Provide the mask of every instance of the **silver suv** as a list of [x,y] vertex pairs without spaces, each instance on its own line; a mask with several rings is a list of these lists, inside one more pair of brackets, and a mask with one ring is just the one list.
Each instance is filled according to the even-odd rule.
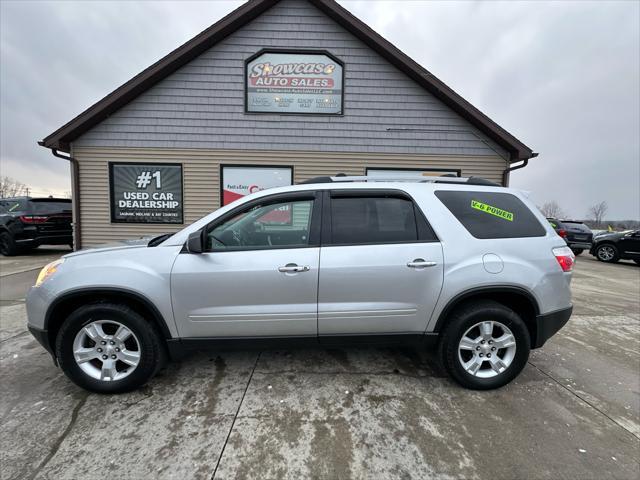
[[164,363],[194,349],[255,345],[263,348],[291,344],[330,345],[360,343],[389,344],[410,342],[420,347],[438,347],[439,358],[450,375],[461,385],[475,389],[491,389],[507,384],[524,368],[531,348],[539,348],[568,321],[572,311],[570,284],[574,255],[524,193],[478,179],[339,177],[319,177],[303,184],[258,192],[220,209],[175,234],[158,237],[142,244],[78,251],[44,267],[27,298],[29,329],[73,382],[89,390],[119,393],[147,383]]

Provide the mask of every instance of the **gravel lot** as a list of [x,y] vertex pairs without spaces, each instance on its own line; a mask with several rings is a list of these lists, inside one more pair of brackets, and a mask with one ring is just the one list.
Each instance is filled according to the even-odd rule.
[[578,259],[574,280],[575,313],[567,327],[531,356],[530,362],[516,382],[496,392],[473,392],[460,389],[435,368],[431,355],[406,349],[357,348],[329,350],[250,351],[198,354],[171,366],[142,390],[118,396],[89,394],[70,383],[26,330],[23,297],[38,271],[17,272],[44,264],[43,258],[22,257],[8,269],[6,259],[0,259],[0,412],[0,479],[36,478],[85,479],[112,477],[127,479],[166,478],[196,479],[229,478],[525,478],[636,479],[640,477],[640,269],[634,263],[601,264],[585,254]]

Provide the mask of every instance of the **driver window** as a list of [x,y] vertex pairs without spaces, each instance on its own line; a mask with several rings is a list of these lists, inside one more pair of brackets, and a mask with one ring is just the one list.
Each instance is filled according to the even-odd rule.
[[302,200],[255,205],[250,209],[238,214],[207,232],[206,241],[206,251],[245,250],[304,247],[309,245],[309,232],[312,213],[313,200]]

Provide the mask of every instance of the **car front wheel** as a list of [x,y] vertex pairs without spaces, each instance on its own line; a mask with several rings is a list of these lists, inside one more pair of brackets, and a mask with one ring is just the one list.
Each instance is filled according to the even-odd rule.
[[118,393],[132,390],[141,386],[152,378],[165,361],[166,355],[160,338],[153,326],[135,311],[124,305],[105,303],[95,303],[81,307],[72,313],[63,324],[56,338],[56,354],[60,367],[73,382],[85,389],[102,393]]
[[598,246],[596,250],[596,255],[597,259],[604,262],[613,263],[617,262],[619,259],[617,248],[613,245],[609,244]]
[[573,252],[575,256],[577,256],[583,253],[584,249],[578,248],[572,248],[572,252]]
[[499,303],[487,300],[468,304],[456,310],[449,319],[441,338],[440,347],[440,358],[445,368],[454,380],[466,388],[482,390],[498,388],[505,385],[514,379],[526,365],[530,350],[530,337],[526,326],[521,318],[512,310]]

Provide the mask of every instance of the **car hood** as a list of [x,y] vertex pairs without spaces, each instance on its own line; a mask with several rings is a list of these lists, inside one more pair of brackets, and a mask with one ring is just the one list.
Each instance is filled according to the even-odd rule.
[[593,239],[596,241],[604,240],[605,239],[618,239],[625,235],[625,232],[612,232],[608,233],[605,233],[599,234]]
[[69,257],[73,257],[90,254],[101,253],[112,251],[146,248],[148,243],[153,237],[152,236],[131,240],[124,240],[106,244],[95,247],[91,247],[70,253],[64,256],[65,258]]

